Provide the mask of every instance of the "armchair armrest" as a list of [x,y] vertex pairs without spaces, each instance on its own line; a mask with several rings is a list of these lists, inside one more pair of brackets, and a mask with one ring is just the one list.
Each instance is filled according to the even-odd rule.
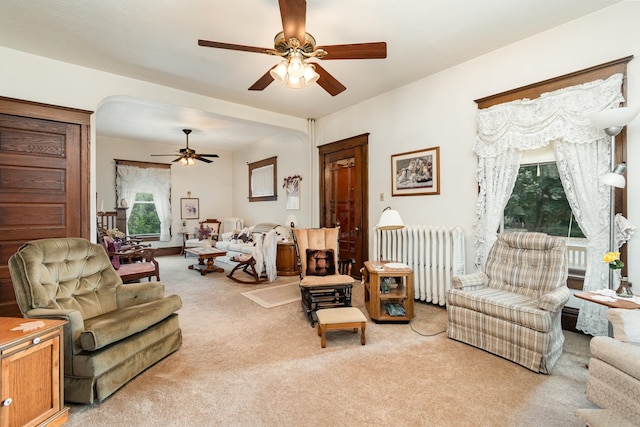
[[338,273],[341,274],[347,275],[351,275],[352,266],[355,264],[356,260],[352,258],[348,259],[339,259],[338,262]]
[[452,287],[456,289],[475,290],[486,287],[489,283],[489,279],[487,275],[483,272],[478,272],[474,273],[452,277]]
[[552,312],[556,312],[562,309],[568,300],[570,296],[569,290],[566,286],[562,286],[546,294],[541,296],[538,300],[537,306],[541,309]]
[[67,321],[71,331],[77,331],[81,332],[84,328],[84,321],[80,311],[71,309],[52,309],[39,308],[35,309],[32,309],[25,313],[25,317],[29,318],[48,319],[62,319]]
[[118,308],[124,308],[142,304],[164,298],[165,289],[163,284],[159,282],[143,282],[118,286],[116,290],[116,299]]

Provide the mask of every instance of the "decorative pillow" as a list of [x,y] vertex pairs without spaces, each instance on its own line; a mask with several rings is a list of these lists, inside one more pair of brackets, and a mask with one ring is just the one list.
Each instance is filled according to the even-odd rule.
[[311,276],[323,276],[336,274],[335,273],[334,251],[332,249],[322,250],[306,249],[307,263],[306,275]]

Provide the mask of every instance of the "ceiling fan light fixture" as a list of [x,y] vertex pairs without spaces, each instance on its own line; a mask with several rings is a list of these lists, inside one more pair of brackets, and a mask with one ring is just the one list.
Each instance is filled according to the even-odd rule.
[[305,70],[305,64],[300,53],[296,51],[291,54],[289,60],[289,64],[287,70],[288,75],[295,78],[299,79],[304,76]]
[[286,82],[286,87],[295,89],[299,89],[302,88],[302,78],[295,77],[290,75],[287,75]]
[[184,157],[180,159],[179,162],[182,165],[187,165],[188,161],[187,162],[187,158]]
[[186,164],[189,166],[194,166],[195,164],[195,160],[191,157],[190,156],[187,160]]
[[270,70],[270,73],[274,80],[280,83],[285,83],[285,80],[287,76],[287,68],[288,64],[286,60],[282,60],[277,66]]
[[305,64],[305,68],[303,77],[306,85],[309,85],[316,82],[319,78],[319,74],[315,71],[315,66],[311,64]]

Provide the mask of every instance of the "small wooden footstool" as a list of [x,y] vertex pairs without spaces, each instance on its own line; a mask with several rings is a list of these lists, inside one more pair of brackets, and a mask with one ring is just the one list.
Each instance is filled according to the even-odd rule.
[[366,324],[367,320],[365,316],[358,308],[352,307],[336,307],[338,308],[321,309],[316,311],[318,322],[318,334],[321,338],[321,347],[326,348],[326,331],[329,329],[346,329],[353,328],[353,332],[357,333],[359,327],[361,330],[361,344],[365,345],[366,341],[365,334]]

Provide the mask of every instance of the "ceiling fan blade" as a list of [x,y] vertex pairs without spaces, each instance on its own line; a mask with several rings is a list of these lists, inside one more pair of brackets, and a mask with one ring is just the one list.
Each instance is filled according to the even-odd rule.
[[202,161],[206,163],[211,163],[214,161],[204,158],[202,158],[201,155],[195,154],[191,157],[197,160]]
[[269,70],[255,82],[252,86],[248,88],[248,90],[259,91],[260,91],[266,88],[270,83],[274,81],[274,79],[271,75]]
[[375,42],[371,43],[366,43],[348,44],[323,46],[318,48],[326,51],[327,55],[321,59],[327,60],[342,59],[381,59],[387,57],[387,49],[386,42]]
[[219,158],[219,155],[215,154],[197,154],[198,156],[203,157],[208,157]]
[[279,0],[279,4],[285,39],[286,41],[293,37],[297,39],[303,45],[305,41],[306,25],[306,0]]
[[330,95],[335,96],[344,91],[347,88],[343,85],[323,68],[318,64],[314,62],[315,70],[320,76],[317,82],[321,87],[327,91]]
[[269,49],[265,48],[242,45],[211,41],[199,39],[197,44],[200,46],[216,48],[232,50],[259,53],[263,53],[268,54]]

